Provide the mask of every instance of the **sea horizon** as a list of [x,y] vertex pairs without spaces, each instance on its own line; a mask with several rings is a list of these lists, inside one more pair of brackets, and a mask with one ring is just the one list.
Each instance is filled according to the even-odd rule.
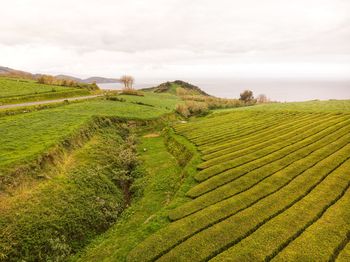
[[[246,90],[252,90],[256,97],[260,94],[264,94],[273,101],[284,102],[298,102],[314,100],[330,100],[334,99],[339,100],[350,99],[350,79],[290,79],[282,78],[278,79],[266,78],[208,78],[198,78],[186,79],[183,80],[199,87],[204,91],[213,96],[227,98],[239,98],[240,93]],[[167,81],[174,81],[175,79],[144,79],[135,80],[134,88],[139,89],[156,86]],[[120,89],[123,87],[122,83],[103,83],[98,85],[101,89],[108,90],[113,90]]]

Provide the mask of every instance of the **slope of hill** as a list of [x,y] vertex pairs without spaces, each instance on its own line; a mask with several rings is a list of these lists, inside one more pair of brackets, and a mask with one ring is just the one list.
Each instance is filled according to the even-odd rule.
[[4,67],[0,66],[0,76],[5,75],[16,76],[20,76],[24,78],[31,78],[34,76],[31,73],[23,71],[13,69],[6,67]]
[[[94,100],[71,104],[67,103],[56,107],[34,111],[24,109],[22,113],[0,117],[1,142],[0,157],[0,260],[11,261],[25,260],[30,261],[66,261],[69,256],[77,252],[94,237],[108,229],[119,217],[123,211],[137,195],[142,195],[143,184],[132,184],[133,179],[145,176],[144,170],[135,170],[139,166],[136,154],[136,130],[148,130],[163,124],[161,120],[175,118],[172,113],[179,98],[168,94],[145,93],[143,97],[121,96],[116,100],[98,98]],[[176,172],[177,164],[176,160],[171,160],[169,165]],[[153,154],[158,156],[159,150],[155,146]],[[162,137],[157,144],[163,143]],[[167,157],[169,153],[163,152]]]
[[[162,211],[149,215],[135,224],[134,219],[139,215],[135,211],[111,230],[92,245],[82,255],[79,261],[114,261],[118,259],[122,261],[281,261],[327,261],[347,257],[349,246],[350,208],[350,178],[347,174],[350,167],[350,120],[349,101],[331,102],[320,102],[321,108],[314,103],[307,112],[304,108],[310,106],[309,102],[292,106],[292,111],[284,104],[266,105],[264,109],[252,106],[247,109],[232,110],[195,119],[187,123],[176,124],[174,128],[177,134],[185,137],[194,144],[201,154],[202,162],[197,165],[198,171],[193,173],[185,173],[185,181],[193,177],[197,183],[184,183],[180,188],[176,197],[165,206]],[[180,158],[185,154],[186,150],[181,150],[173,155]],[[129,228],[129,220],[133,220],[133,226]],[[182,192],[186,192],[187,198],[182,196]],[[185,144],[187,140],[177,140]]]
[[[173,222],[167,227],[161,230],[139,245],[129,256],[129,261],[148,261],[158,259],[162,261],[195,261],[224,261],[228,259],[236,261],[266,261],[276,257],[289,261],[303,260],[307,258],[316,261],[324,261],[332,257],[334,251],[347,237],[347,227],[331,225],[342,225],[343,221],[350,221],[349,213],[345,211],[349,204],[348,197],[350,193],[350,177],[345,175],[350,165],[350,159],[348,153],[350,149],[350,137],[349,132],[350,115],[300,113],[296,114],[280,113],[254,113],[245,111],[239,113],[217,116],[188,124],[176,126],[176,130],[194,142],[202,153],[204,162],[197,167],[201,170],[194,176],[199,183],[187,192],[191,200],[168,214]],[[332,218],[329,226],[323,224],[327,216]],[[319,234],[321,239],[313,239],[313,234]],[[338,238],[331,234],[334,229]],[[324,242],[328,248],[323,251]],[[312,229],[312,234],[306,233]],[[338,210],[338,215],[333,214]],[[323,250],[320,254],[317,250]]]
[[290,104],[274,104],[221,111],[181,122],[173,113],[177,103],[184,103],[177,94],[185,83],[171,83],[167,92],[144,92],[142,96],[123,95],[64,105],[38,111],[0,117],[0,191],[0,258],[9,261],[33,261],[42,260],[63,261],[223,261],[227,260],[248,261],[275,260],[279,261],[302,260],[324,261],[347,257],[349,247],[350,209],[350,178],[347,174],[350,167],[350,101],[327,101]]
[[10,78],[6,77],[0,77],[0,104],[14,104],[26,102],[38,101],[80,96],[85,96],[91,93],[86,89],[53,85],[40,84],[33,80],[27,79]]
[[176,94],[178,89],[181,88],[185,89],[188,93],[188,94],[195,95],[211,96],[205,92],[198,87],[189,83],[185,82],[181,80],[176,80],[172,82],[166,82],[154,87],[142,89],[145,91],[150,91],[156,93],[171,93]]

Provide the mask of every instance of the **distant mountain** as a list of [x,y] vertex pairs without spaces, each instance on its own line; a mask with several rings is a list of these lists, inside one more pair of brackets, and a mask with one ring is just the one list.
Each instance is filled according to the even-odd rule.
[[[77,82],[88,83],[94,83],[92,82],[101,83],[116,83],[121,81],[118,79],[112,78],[96,77],[90,77],[86,79],[83,79],[67,75],[61,75],[63,74],[59,75],[54,76],[59,79],[68,80],[72,80]],[[28,72],[17,70],[11,68],[5,67],[0,66],[0,76],[2,75],[6,75],[20,77],[35,79],[39,78],[43,74],[33,74]]]
[[34,76],[31,73],[19,70],[11,69],[13,68],[4,67],[0,66],[0,75],[6,75],[17,76],[21,76],[25,78],[31,78]]
[[101,83],[116,83],[121,82],[120,79],[111,78],[97,77],[92,77],[82,80],[83,82],[88,83],[94,83],[92,82]]
[[82,82],[82,79],[75,77],[67,75],[57,75],[54,77],[62,80],[71,80],[77,82]]
[[142,89],[145,91],[151,91],[157,93],[165,93],[163,92],[170,93],[176,93],[176,89],[180,87],[188,91],[190,91],[191,94],[196,95],[211,96],[205,92],[199,88],[199,87],[183,81],[181,80],[176,80],[172,82],[166,82],[159,85],[155,87],[147,88]]
[[67,75],[56,75],[55,77],[59,79],[68,80],[72,80],[77,82],[88,83],[95,83],[93,82],[100,83],[117,83],[121,81],[118,79],[113,78],[95,77],[90,77],[86,79],[82,79]]

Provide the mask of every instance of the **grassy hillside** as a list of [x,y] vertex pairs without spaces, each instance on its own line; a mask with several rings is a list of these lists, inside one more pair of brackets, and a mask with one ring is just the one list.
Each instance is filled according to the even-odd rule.
[[[49,172],[45,174],[52,177],[39,185],[8,198],[1,199],[0,212],[0,258],[6,257],[6,261],[16,261],[20,260],[33,261],[59,261],[78,250],[92,238],[105,230],[118,219],[125,206],[126,202],[122,189],[119,187],[114,173],[122,171],[122,167],[118,165],[119,158],[118,153],[124,150],[123,145],[128,138],[125,124],[111,124],[99,130],[87,143],[80,148],[67,155],[54,176]],[[109,148],[109,155],[105,154],[106,148]]]
[[12,173],[19,169],[23,169],[22,166],[27,166],[36,163],[33,167],[27,167],[32,169],[42,161],[42,155],[50,155],[50,151],[55,150],[55,146],[73,136],[89,121],[95,116],[103,116],[118,117],[134,119],[149,119],[156,118],[172,111],[178,101],[177,97],[169,96],[160,96],[162,99],[157,99],[152,95],[146,95],[143,97],[126,97],[127,102],[110,101],[101,99],[71,104],[49,109],[23,114],[19,114],[11,116],[0,117],[0,128],[2,132],[0,139],[2,146],[0,149],[0,181]]
[[[137,156],[129,150],[133,148],[128,132],[138,126],[142,129],[148,129],[160,122],[157,118],[172,112],[179,99],[171,95],[145,94],[141,97],[129,96],[120,97],[123,102],[100,99],[71,104],[59,105],[55,107],[32,112],[0,117],[0,128],[2,132],[0,154],[0,260],[18,261],[23,259],[27,261],[61,261],[78,251],[94,237],[107,229],[119,218],[121,213],[130,203],[131,195],[142,195],[143,184],[130,186],[134,179],[144,172],[137,171],[133,163]],[[156,149],[155,155],[160,152]]]
[[[60,104],[51,108],[0,117],[0,193],[0,260],[53,261],[219,261],[304,260],[321,261],[338,259],[345,261],[349,256],[350,222],[350,177],[348,173],[350,166],[350,101],[338,101],[294,103],[282,103],[218,110],[205,116],[179,121],[172,115],[177,104],[185,103],[176,93],[177,86],[173,83],[169,92],[142,92],[143,96],[121,95],[70,104]],[[13,187],[8,189],[3,186],[10,181]]]
[[30,101],[36,101],[70,97],[86,95],[90,94],[88,90],[68,87],[50,85],[40,84],[33,80],[25,80],[21,79],[9,78],[0,77],[0,104],[9,104],[20,103]]
[[126,261],[228,261],[260,261],[264,260],[289,261],[324,261],[338,257],[346,256],[346,245],[349,241],[350,217],[349,209],[350,179],[348,172],[350,165],[350,114],[331,113],[347,110],[348,102],[321,102],[322,107],[313,103],[300,103],[300,113],[297,106],[293,104],[287,109],[282,105],[274,105],[263,107],[268,110],[254,110],[254,106],[246,110],[235,110],[222,114],[216,114],[188,123],[175,126],[176,132],[186,137],[195,144],[202,155],[203,162],[197,166],[199,170],[194,177],[199,183],[187,191],[188,201],[182,205],[170,211],[169,216],[172,222],[142,242],[128,254]]
[[180,80],[176,80],[172,82],[166,82],[159,85],[159,86],[148,88],[142,89],[145,91],[150,91],[156,93],[164,93],[177,94],[180,88],[181,89],[185,89],[189,95],[196,95],[209,96],[209,95],[198,87],[186,82]]

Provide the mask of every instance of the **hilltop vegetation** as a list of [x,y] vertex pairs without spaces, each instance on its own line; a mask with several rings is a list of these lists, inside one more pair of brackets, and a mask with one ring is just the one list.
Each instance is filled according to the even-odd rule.
[[194,95],[198,95],[209,96],[209,95],[198,87],[184,81],[178,80],[176,80],[172,82],[167,82],[163,83],[158,86],[150,88],[146,88],[142,90],[149,91],[151,91],[155,93],[168,93],[177,94],[177,89],[181,87],[181,88],[186,89],[188,93]]
[[255,100],[249,101],[245,101],[237,99],[228,99],[220,98],[209,95],[198,87],[188,83],[180,80],[177,80],[173,82],[167,82],[163,83],[156,87],[142,89],[149,92],[158,93],[164,93],[175,94],[182,99],[184,103],[179,104],[176,109],[177,112],[184,117],[196,116],[205,115],[212,109],[225,108],[233,108],[251,105],[255,104],[257,102]]

